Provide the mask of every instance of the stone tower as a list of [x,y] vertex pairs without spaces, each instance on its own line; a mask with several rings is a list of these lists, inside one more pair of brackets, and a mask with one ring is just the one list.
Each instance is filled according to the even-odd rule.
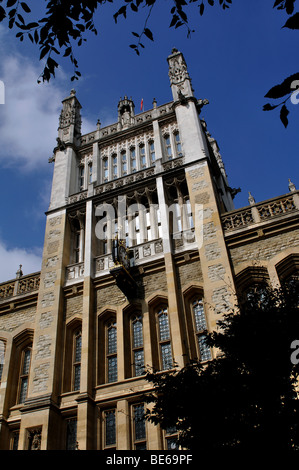
[[176,431],[166,432],[143,419],[144,407],[142,396],[152,388],[144,376],[146,369],[165,370],[183,366],[194,359],[205,361],[212,359],[217,353],[206,346],[205,333],[215,329],[218,317],[233,306],[236,293],[260,282],[279,284],[281,278],[292,276],[298,271],[298,192],[292,182],[288,195],[258,204],[251,197],[249,207],[234,209],[233,198],[237,190],[230,188],[217,142],[208,131],[200,112],[207,101],[195,97],[185,60],[181,52],[174,49],[168,58],[172,101],[158,106],[154,99],[152,109],[136,115],[133,101],[126,96],[118,102],[117,122],[101,129],[100,122],[94,131],[86,135],[81,134],[80,104],[74,91],[62,103],[57,142],[51,161],[54,165],[52,191],[47,217],[41,272],[26,276],[19,270],[16,279],[0,285],[0,382],[0,449],[78,449],[154,450],[176,448]]

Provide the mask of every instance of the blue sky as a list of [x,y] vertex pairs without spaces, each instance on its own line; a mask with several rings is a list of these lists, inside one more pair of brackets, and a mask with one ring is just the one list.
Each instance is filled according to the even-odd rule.
[[48,160],[56,143],[58,121],[62,99],[69,95],[71,88],[75,87],[82,108],[83,128],[86,132],[94,130],[99,117],[103,126],[117,121],[117,105],[120,98],[126,95],[134,99],[136,114],[140,108],[140,100],[144,99],[144,109],[150,109],[154,97],[160,105],[172,99],[168,76],[167,58],[174,46],[184,53],[196,97],[210,100],[202,113],[211,134],[218,142],[231,186],[243,190],[235,198],[236,208],[248,205],[248,190],[258,202],[288,192],[288,177],[299,187],[299,107],[290,104],[290,124],[285,130],[276,111],[264,112],[261,107],[268,101],[263,97],[269,89],[289,75],[298,71],[297,46],[299,37],[297,32],[281,28],[287,17],[284,13],[273,9],[274,0],[251,0],[235,1],[229,10],[223,11],[218,5],[207,7],[204,16],[200,17],[197,4],[190,4],[187,9],[190,27],[196,30],[188,40],[184,28],[169,28],[171,3],[160,0],[154,8],[149,26],[154,36],[154,43],[145,38],[145,47],[139,57],[128,47],[134,40],[131,31],[141,32],[147,10],[143,9],[137,14],[131,11],[126,20],[121,17],[115,26],[113,16],[121,2],[107,3],[98,11],[96,20],[99,36],[89,35],[87,43],[76,51],[82,78],[75,84],[69,80],[73,72],[67,60],[63,61],[56,79],[47,84],[35,83],[43,66],[38,60],[38,52],[29,41],[21,43],[0,24],[0,78],[5,84],[6,98],[5,105],[0,105],[0,156],[2,216],[0,226],[0,282],[13,278],[21,263],[25,274],[39,270],[44,239],[45,215],[49,202],[53,166]]

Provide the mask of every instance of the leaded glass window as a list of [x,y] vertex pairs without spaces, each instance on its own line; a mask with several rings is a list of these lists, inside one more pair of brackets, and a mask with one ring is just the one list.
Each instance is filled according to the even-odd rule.
[[67,420],[67,427],[66,446],[66,450],[76,450],[77,448],[77,420],[78,419],[75,418]]
[[116,323],[114,320],[109,322],[106,326],[107,350],[107,378],[109,383],[117,381],[117,334]]
[[170,369],[173,365],[172,352],[171,347],[170,334],[169,321],[168,316],[167,309],[166,307],[158,311],[158,331],[160,346],[160,354],[161,366],[162,370]]
[[144,405],[142,404],[138,404],[133,407],[134,421],[134,445],[136,450],[146,450],[146,429],[144,413]]
[[3,371],[4,363],[5,349],[5,345],[4,341],[0,340],[0,382],[1,384],[1,380]]
[[198,342],[200,355],[200,359],[203,361],[210,360],[211,358],[211,351],[206,341],[206,335],[204,334],[200,335],[198,335]]
[[177,430],[175,426],[171,426],[173,427],[168,427],[165,431],[166,446],[167,450],[174,450],[179,449],[178,441]]
[[203,302],[201,299],[196,299],[192,304],[194,324],[195,331],[198,348],[201,361],[211,360],[211,351],[209,345],[207,344],[206,337],[207,326]]
[[92,181],[93,168],[92,163],[89,163],[88,168],[88,174],[89,172],[88,180],[90,184]]
[[31,349],[29,348],[22,352],[23,353],[20,378],[19,397],[19,403],[24,403],[27,395],[29,376],[30,365],[31,355]]
[[193,303],[193,311],[195,323],[195,327],[196,331],[197,332],[208,329],[207,328],[206,321],[203,304],[202,300],[195,300]]
[[115,410],[109,410],[104,413],[105,428],[105,447],[115,446],[116,444],[116,419]]
[[74,390],[78,390],[80,389],[81,367],[81,355],[82,339],[81,330],[78,330],[75,334],[74,343],[74,347],[73,372],[74,376],[73,381],[73,388]]
[[132,343],[133,361],[133,375],[139,376],[144,374],[144,362],[143,339],[143,330],[142,315],[133,315],[131,318]]

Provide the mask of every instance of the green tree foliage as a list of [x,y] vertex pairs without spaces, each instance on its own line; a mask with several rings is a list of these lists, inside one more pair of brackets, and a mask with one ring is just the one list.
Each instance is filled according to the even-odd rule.
[[299,284],[284,287],[280,289],[267,289],[254,293],[234,311],[224,315],[218,325],[218,330],[208,336],[209,344],[217,349],[219,353],[216,358],[206,363],[192,362],[182,369],[174,371],[147,373],[147,379],[154,387],[154,391],[146,400],[152,403],[152,410],[147,412],[147,418],[164,429],[176,426],[179,433],[179,442],[183,447],[191,450],[210,451],[233,449],[244,451],[272,449],[278,451],[298,450],[299,443],[298,426],[298,400],[296,390],[298,375],[299,350],[293,349],[294,345],[299,348],[299,341],[294,343],[299,335]]
[[[49,81],[51,76],[55,77],[55,71],[59,65],[59,55],[69,58],[73,66],[74,72],[70,80],[77,80],[81,75],[75,55],[75,48],[82,45],[87,39],[87,33],[91,32],[97,35],[97,30],[94,23],[94,16],[97,9],[107,2],[113,3],[113,0],[44,0],[44,14],[42,18],[32,18],[30,5],[33,0],[22,1],[18,0],[0,0],[0,22],[7,22],[9,28],[17,31],[16,36],[22,42],[26,37],[39,48],[40,60],[46,59],[39,81]],[[139,56],[141,50],[144,46],[144,40],[154,41],[154,36],[148,25],[154,5],[158,8],[157,0],[121,0],[123,5],[113,14],[116,24],[120,16],[126,19],[128,12],[138,13],[144,7],[148,9],[148,14],[140,32],[132,32],[135,42],[129,45]],[[190,36],[193,31],[188,25],[188,4],[194,3],[198,5],[199,13],[202,17],[207,8],[212,7],[216,4],[226,11],[231,5],[233,0],[169,0],[169,4],[171,19],[169,27],[176,29],[180,27],[186,28],[187,36]],[[280,108],[280,119],[286,128],[288,124],[288,114],[287,101],[291,99],[299,85],[297,84],[299,73],[295,73],[290,77],[286,78],[282,83],[271,88],[265,97],[275,99],[286,98],[277,104],[265,104],[263,110],[268,111]],[[299,13],[294,11],[296,0],[275,0],[273,8],[286,12],[289,17],[283,27],[293,30],[299,30]]]

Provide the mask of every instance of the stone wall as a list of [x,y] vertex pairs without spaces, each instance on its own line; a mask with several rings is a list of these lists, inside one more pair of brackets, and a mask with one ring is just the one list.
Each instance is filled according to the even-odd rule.
[[0,316],[0,331],[12,332],[17,328],[21,327],[23,323],[32,322],[32,324],[35,320],[36,306],[32,306],[30,307],[18,310],[14,310],[10,313],[5,314]]
[[256,261],[268,261],[275,256],[290,247],[299,247],[299,230],[288,231],[268,238],[264,238],[244,244],[241,246],[229,249],[230,255],[234,268],[236,268],[240,264],[246,262],[250,265]]

